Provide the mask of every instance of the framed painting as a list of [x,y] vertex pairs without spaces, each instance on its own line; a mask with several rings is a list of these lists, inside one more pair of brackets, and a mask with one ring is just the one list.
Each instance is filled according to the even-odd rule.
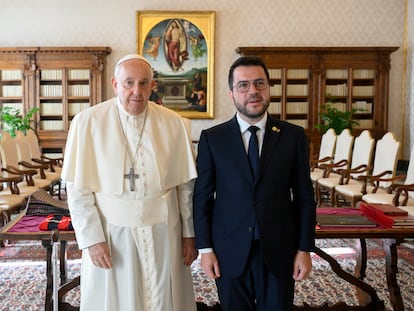
[[155,84],[150,100],[158,103],[177,112],[184,117],[192,119],[205,119],[214,117],[214,109],[213,105],[214,93],[213,81],[214,77],[214,49],[215,11],[137,11],[137,52],[147,58],[153,68]]

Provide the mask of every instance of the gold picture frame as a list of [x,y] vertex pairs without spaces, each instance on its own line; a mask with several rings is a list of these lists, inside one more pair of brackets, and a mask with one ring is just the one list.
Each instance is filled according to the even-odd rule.
[[137,52],[147,58],[153,67],[156,84],[151,99],[175,111],[184,117],[191,119],[210,119],[214,117],[214,109],[213,105],[214,93],[213,81],[214,77],[214,57],[215,11],[136,11],[137,23]]

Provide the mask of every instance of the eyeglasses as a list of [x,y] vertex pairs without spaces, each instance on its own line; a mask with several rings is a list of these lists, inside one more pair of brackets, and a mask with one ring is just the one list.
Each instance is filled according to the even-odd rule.
[[264,79],[258,79],[254,80],[246,80],[237,82],[233,87],[238,91],[238,92],[243,93],[248,91],[252,83],[254,83],[253,84],[257,90],[265,90],[268,85],[267,81]]

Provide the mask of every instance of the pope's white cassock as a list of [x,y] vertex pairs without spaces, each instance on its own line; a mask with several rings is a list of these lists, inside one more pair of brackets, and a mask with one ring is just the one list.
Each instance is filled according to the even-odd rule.
[[[72,122],[67,141],[62,178],[67,184],[69,206],[79,248],[83,250],[81,281],[81,310],[120,311],[179,311],[196,310],[190,267],[183,265],[182,237],[193,237],[192,202],[193,181],[196,177],[194,154],[188,128],[182,118],[173,111],[149,102],[146,111],[135,119],[126,113],[117,98],[113,98],[76,115]],[[106,270],[94,266],[87,252],[89,246],[104,241],[109,243],[114,268]],[[131,179],[124,176],[130,171],[132,165],[136,175]],[[131,180],[135,189],[131,191]]]

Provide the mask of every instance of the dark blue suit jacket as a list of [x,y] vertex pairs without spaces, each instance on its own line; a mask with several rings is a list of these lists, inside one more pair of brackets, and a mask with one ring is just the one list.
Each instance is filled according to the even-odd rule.
[[262,247],[266,261],[272,273],[278,276],[292,276],[294,256],[298,250],[312,251],[314,246],[316,206],[310,176],[308,143],[303,128],[269,117],[267,123],[262,149],[258,176],[255,181],[252,175],[236,117],[226,122],[201,132],[197,160],[198,177],[195,184],[194,201],[194,220],[197,248],[212,247],[218,258],[222,276],[239,276],[244,269],[253,240],[253,228],[257,219]]

